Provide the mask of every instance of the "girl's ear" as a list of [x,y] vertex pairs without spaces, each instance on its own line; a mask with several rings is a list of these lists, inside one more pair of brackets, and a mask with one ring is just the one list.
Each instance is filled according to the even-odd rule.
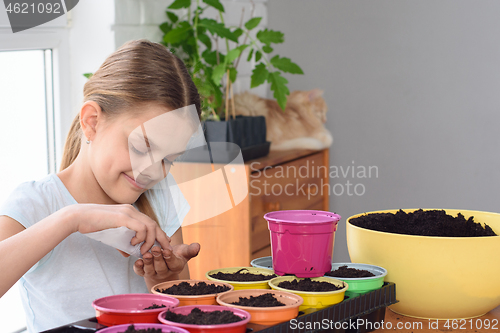
[[96,102],[92,101],[86,101],[82,106],[80,113],[80,123],[82,131],[86,138],[88,140],[92,141],[94,137],[96,132],[96,128],[99,120],[102,119],[102,111],[100,107]]

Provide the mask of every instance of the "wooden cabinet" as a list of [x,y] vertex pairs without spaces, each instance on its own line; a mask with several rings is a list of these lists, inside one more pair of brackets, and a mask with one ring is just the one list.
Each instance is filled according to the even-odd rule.
[[271,255],[270,236],[266,221],[262,216],[268,212],[278,210],[301,209],[315,209],[328,211],[329,191],[328,178],[329,160],[328,149],[319,151],[310,150],[271,152],[268,156],[246,162],[245,168],[248,179],[249,194],[243,201],[229,210],[219,215],[197,223],[183,227],[183,237],[185,243],[197,242],[201,244],[200,254],[189,262],[189,267],[192,279],[205,279],[205,273],[212,269],[239,266],[249,266],[252,259]]

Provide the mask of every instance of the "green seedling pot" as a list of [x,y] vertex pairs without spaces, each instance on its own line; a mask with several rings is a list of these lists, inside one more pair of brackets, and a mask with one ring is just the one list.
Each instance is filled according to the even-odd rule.
[[[366,264],[352,263],[332,263],[332,272],[342,266],[347,266],[348,268],[352,268],[360,270],[365,270],[370,272],[376,276],[371,277],[359,278],[353,278],[331,277],[331,278],[339,280],[344,281],[349,285],[348,289],[345,294],[347,296],[351,298],[361,295],[380,288],[383,286],[385,276],[387,275],[387,270],[381,267],[373,265]],[[330,277],[329,275],[324,277]]]

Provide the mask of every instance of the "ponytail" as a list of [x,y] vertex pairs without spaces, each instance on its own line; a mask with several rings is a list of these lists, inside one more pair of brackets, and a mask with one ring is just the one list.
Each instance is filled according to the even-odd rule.
[[60,167],[60,171],[64,170],[74,162],[79,153],[81,146],[81,139],[82,133],[80,123],[80,115],[78,114],[73,121],[70,128],[64,147],[62,159]]

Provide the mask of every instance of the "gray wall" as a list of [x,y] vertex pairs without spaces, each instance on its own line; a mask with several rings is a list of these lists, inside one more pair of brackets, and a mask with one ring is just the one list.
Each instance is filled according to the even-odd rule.
[[327,126],[333,134],[335,141],[330,151],[330,165],[344,168],[377,166],[379,177],[363,178],[349,176],[329,179],[331,184],[363,184],[366,192],[360,196],[353,194],[331,195],[330,209],[344,216],[337,232],[334,258],[337,262],[349,260],[345,232],[345,219],[351,215],[372,210],[406,208],[453,208],[500,212],[499,198],[500,180],[499,131],[500,111],[500,1],[375,0],[371,1],[350,0],[270,0],[268,4],[268,27],[285,32],[285,44],[274,48],[279,55],[290,57],[304,69],[305,76],[289,75],[290,90],[323,88],[329,109]]

